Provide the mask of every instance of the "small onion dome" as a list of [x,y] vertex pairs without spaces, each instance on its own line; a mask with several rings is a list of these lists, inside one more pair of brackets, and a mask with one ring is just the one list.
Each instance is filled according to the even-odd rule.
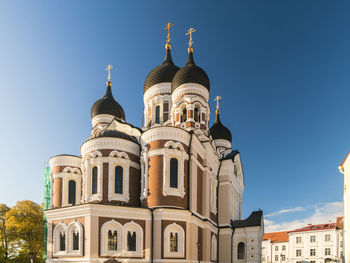
[[103,114],[107,114],[112,115],[121,119],[125,120],[125,114],[123,109],[120,104],[116,101],[115,100],[112,94],[111,87],[111,83],[109,80],[107,83],[107,88],[106,93],[103,98],[100,99],[96,101],[93,105],[91,109],[91,118],[93,118],[98,115]]
[[226,140],[230,142],[232,141],[232,136],[230,130],[221,123],[220,117],[218,111],[213,125],[210,129],[210,133],[215,141],[217,139],[222,139]]
[[145,81],[144,86],[144,93],[151,87],[154,85],[159,83],[172,82],[174,76],[179,69],[174,63],[171,56],[171,48],[170,44],[166,44],[166,55],[164,60],[162,64],[153,69],[148,75]]
[[200,84],[209,90],[210,90],[210,82],[208,77],[205,71],[201,68],[195,64],[193,56],[193,49],[189,47],[188,58],[186,65],[178,71],[175,75],[171,86],[172,92],[178,87],[186,83],[196,83]]

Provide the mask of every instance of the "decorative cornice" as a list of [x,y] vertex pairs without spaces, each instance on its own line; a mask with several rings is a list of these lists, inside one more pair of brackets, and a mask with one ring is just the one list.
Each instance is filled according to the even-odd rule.
[[107,137],[109,138],[95,138],[87,141],[82,144],[81,148],[81,152],[82,156],[84,156],[90,152],[98,150],[107,149],[117,150],[122,151],[133,154],[137,156],[140,154],[140,149],[139,145],[133,142],[126,140],[118,138],[113,138]]
[[176,88],[176,89],[172,94],[172,100],[174,104],[178,99],[179,98],[187,94],[195,94],[201,96],[207,101],[209,100],[209,91],[203,86],[199,84],[195,83],[186,83]]
[[144,146],[149,143],[153,141],[166,140],[174,140],[175,137],[177,142],[178,141],[179,141],[188,146],[190,135],[189,133],[181,129],[173,127],[166,127],[162,126],[164,127],[159,127],[150,129],[142,134],[141,139],[141,145]]
[[51,168],[59,166],[71,166],[80,168],[81,166],[81,157],[70,155],[58,155],[50,158],[49,163],[49,164]]
[[144,104],[146,104],[148,100],[157,95],[170,94],[171,94],[171,82],[168,82],[164,83],[159,83],[153,86],[146,91],[144,95]]
[[130,219],[141,218],[146,221],[151,219],[149,210],[140,208],[134,208],[119,206],[109,206],[94,204],[83,204],[85,205],[74,206],[62,208],[47,210],[46,209],[45,214],[48,220],[61,220],[80,217],[91,216],[102,216],[114,218],[123,218]]

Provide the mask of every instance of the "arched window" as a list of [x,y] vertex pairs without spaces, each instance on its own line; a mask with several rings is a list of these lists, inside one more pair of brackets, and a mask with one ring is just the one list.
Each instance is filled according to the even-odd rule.
[[79,233],[78,231],[74,231],[73,234],[73,245],[72,250],[79,250]]
[[116,166],[115,169],[115,193],[118,194],[123,194],[123,167],[120,166]]
[[68,203],[74,205],[76,202],[76,181],[74,180],[69,180],[68,185]]
[[245,259],[245,244],[242,242],[240,242],[237,247],[237,258],[238,260]]
[[188,109],[184,108],[182,114],[182,122],[186,122],[187,120],[187,110]]
[[139,257],[143,255],[143,231],[142,227],[138,224],[132,221],[125,224],[124,223],[123,230],[123,251],[125,251],[125,255],[131,256],[135,256]]
[[180,258],[184,257],[185,253],[185,233],[183,228],[179,225],[175,223],[174,223],[167,225],[164,230],[164,244],[163,242],[164,248],[163,246],[164,256],[167,257],[176,258]]
[[175,158],[171,158],[170,161],[170,187],[173,188],[178,188],[178,160]]
[[158,106],[160,105],[156,106],[155,111],[155,123],[160,123],[160,106]]
[[60,232],[59,241],[59,251],[65,251],[66,249],[65,243],[66,237],[66,236],[65,232]]
[[195,122],[199,122],[200,120],[199,110],[198,107],[195,107],[194,112],[194,118]]
[[171,232],[170,235],[170,252],[178,252],[178,233],[175,233]]
[[127,238],[127,250],[130,251],[136,251],[136,232],[134,231],[128,231]]
[[122,240],[123,226],[118,222],[114,220],[112,220],[107,222],[102,225],[100,233],[101,243],[101,255],[104,256],[115,256],[119,255],[122,251]]
[[117,251],[118,245],[118,234],[116,230],[112,231],[114,230],[109,230],[108,233],[108,251]]
[[92,189],[91,193],[93,194],[97,194],[98,182],[98,169],[95,165],[92,169]]

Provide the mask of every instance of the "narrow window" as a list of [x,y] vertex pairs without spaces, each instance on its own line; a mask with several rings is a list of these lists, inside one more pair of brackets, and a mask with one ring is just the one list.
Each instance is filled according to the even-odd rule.
[[183,117],[182,121],[185,122],[187,121],[187,109],[185,108],[184,107],[182,115]]
[[160,105],[156,106],[155,111],[155,123],[160,123],[160,106],[158,106]]
[[123,167],[120,166],[116,166],[115,169],[115,193],[118,194],[123,194]]
[[77,231],[73,232],[73,250],[79,250],[79,233],[80,232]]
[[95,167],[93,167],[92,172],[92,194],[96,194],[97,193],[98,177],[97,179],[98,175],[98,169],[95,165]]
[[173,188],[178,188],[178,160],[175,158],[171,158],[170,163],[170,187]]
[[59,244],[60,244],[59,248],[61,248],[58,250],[63,251],[65,251],[65,232],[61,232],[60,235],[60,240]]
[[238,245],[237,250],[237,259],[244,259],[245,257],[245,244],[242,242],[241,241]]
[[170,252],[178,252],[178,233],[172,233],[171,231],[170,236]]
[[194,116],[195,122],[199,122],[199,115],[200,117],[199,113],[199,109],[196,107],[194,110]]
[[128,231],[127,240],[127,250],[130,251],[136,251],[136,232],[132,232]]
[[117,251],[117,231],[113,231],[112,233],[111,229],[108,233],[108,250],[111,251]]
[[74,205],[76,202],[76,181],[74,180],[69,180],[68,185],[68,203]]

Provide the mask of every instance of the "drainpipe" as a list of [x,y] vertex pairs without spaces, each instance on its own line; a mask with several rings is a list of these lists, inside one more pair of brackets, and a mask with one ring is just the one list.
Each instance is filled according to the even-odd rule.
[[191,195],[190,192],[190,176],[191,160],[192,155],[191,152],[191,148],[193,135],[194,133],[192,129],[190,132],[190,139],[188,149],[188,154],[189,158],[188,163],[188,174],[187,172],[188,178],[187,177],[188,181],[188,190],[187,188],[188,196],[188,202],[187,207],[188,205],[188,210],[191,211],[190,206]]
[[[222,163],[222,160],[220,160],[220,162],[217,174],[217,185],[216,196],[217,220],[218,233],[217,234],[217,262],[219,263],[220,261],[219,254],[220,256],[219,250],[220,238],[219,233],[220,235],[219,217],[219,175]],[[231,249],[232,251],[232,248]]]
[[232,227],[231,242],[231,263],[233,263],[233,248],[232,250],[233,246],[233,237],[235,229],[235,228]]
[[150,250],[151,255],[150,255],[151,257],[150,262],[153,263],[154,257],[153,252],[154,248],[153,245],[154,241],[153,243],[154,237],[154,219],[153,208],[150,208],[151,214],[151,252]]

